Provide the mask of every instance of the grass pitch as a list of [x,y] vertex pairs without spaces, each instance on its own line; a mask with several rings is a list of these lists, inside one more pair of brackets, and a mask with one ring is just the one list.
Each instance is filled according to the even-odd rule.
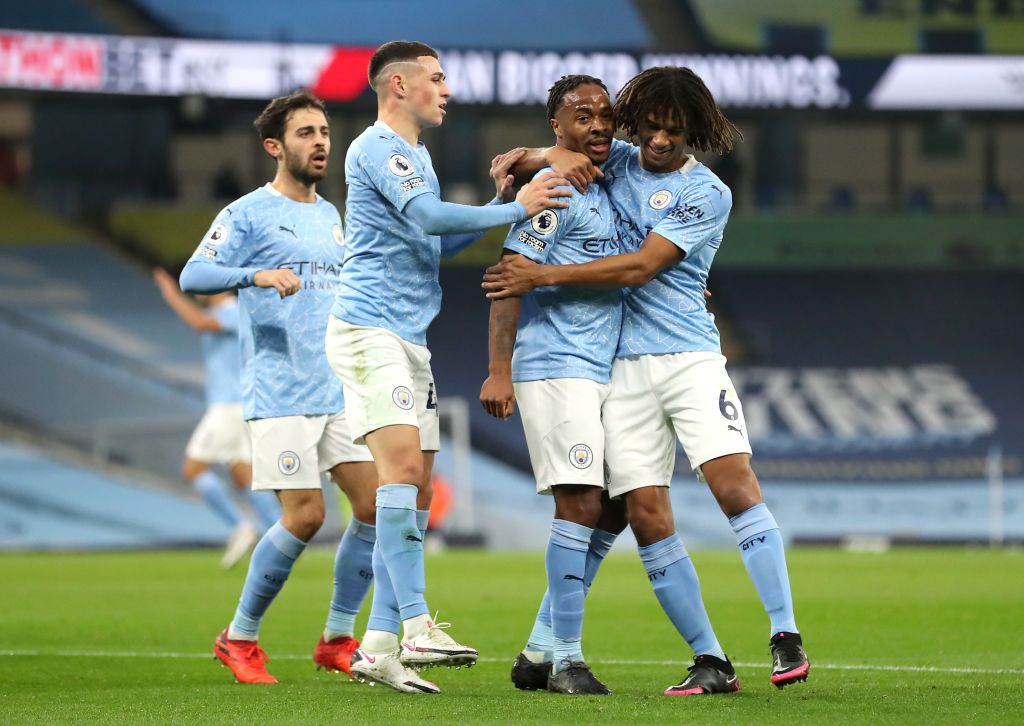
[[824,550],[793,550],[788,554],[798,619],[812,663],[809,682],[778,691],[769,683],[768,622],[736,552],[694,553],[712,623],[739,672],[742,692],[731,696],[670,698],[659,693],[682,678],[690,652],[663,615],[635,555],[614,555],[605,562],[588,602],[583,649],[596,674],[614,691],[610,697],[575,697],[515,691],[508,679],[510,664],[527,635],[544,585],[541,555],[452,552],[428,557],[428,602],[454,624],[453,635],[479,648],[482,663],[470,670],[432,670],[427,675],[444,689],[440,696],[408,696],[313,670],[310,654],[322,628],[330,593],[332,552],[312,551],[305,554],[264,622],[261,643],[271,657],[270,670],[282,682],[276,686],[240,686],[211,656],[212,639],[229,621],[245,575],[244,566],[226,574],[217,570],[218,552],[0,555],[0,723],[418,723],[751,723],[1020,723],[1024,712],[1024,554],[1018,551],[924,550],[863,554]]

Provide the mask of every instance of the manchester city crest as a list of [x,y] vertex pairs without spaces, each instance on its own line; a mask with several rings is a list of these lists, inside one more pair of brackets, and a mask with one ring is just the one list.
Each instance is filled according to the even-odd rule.
[[336,224],[332,226],[331,231],[334,241],[340,246],[344,246],[345,243],[343,231],[340,225]]
[[577,444],[570,449],[569,456],[570,462],[576,469],[585,469],[589,468],[593,460],[593,453],[591,448],[585,444]]
[[299,456],[294,451],[285,451],[280,454],[278,461],[278,466],[281,473],[287,476],[294,475],[300,469],[301,463]]
[[672,194],[667,190],[659,190],[652,194],[649,199],[649,203],[652,208],[659,210],[664,208],[672,201]]
[[393,391],[392,397],[395,404],[400,408],[404,410],[409,410],[413,408],[414,402],[413,395],[409,388],[402,386],[398,386]]

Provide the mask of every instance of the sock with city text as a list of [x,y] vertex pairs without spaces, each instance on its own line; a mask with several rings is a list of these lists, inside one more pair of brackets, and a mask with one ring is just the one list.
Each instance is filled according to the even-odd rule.
[[777,524],[766,504],[761,503],[729,519],[736,536],[744,564],[756,588],[770,619],[771,635],[781,632],[799,632],[796,625],[783,541]]
[[325,640],[330,640],[345,635],[352,636],[354,629],[354,621],[373,580],[373,568],[372,563],[374,544],[376,540],[375,526],[361,522],[353,517],[346,528],[336,554],[334,569],[334,589],[325,628]]
[[257,640],[260,624],[268,608],[285,583],[297,559],[308,544],[296,537],[279,523],[275,523],[266,533],[257,544],[252,554],[248,571],[236,613],[229,627],[229,639]]
[[656,543],[638,548],[643,565],[660,604],[677,630],[692,648],[695,655],[711,655],[725,660],[725,655],[714,632],[702,600],[698,577],[692,562],[677,532]]

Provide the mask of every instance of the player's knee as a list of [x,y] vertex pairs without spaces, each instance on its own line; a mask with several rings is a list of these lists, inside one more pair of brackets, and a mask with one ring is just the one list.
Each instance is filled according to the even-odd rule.
[[357,520],[365,524],[371,525],[375,525],[376,511],[376,506],[373,498],[358,501],[350,500],[352,511],[352,516]]
[[560,519],[593,528],[597,526],[602,512],[601,489],[594,487],[567,485],[561,485],[554,488],[555,500],[555,518]]
[[671,508],[667,498],[667,489],[664,493],[657,488],[647,488],[653,491],[638,490],[627,495],[626,508],[627,520],[639,544],[645,546],[658,542],[672,535],[675,529]]
[[287,529],[300,539],[308,541],[318,532],[324,521],[324,510],[323,501],[310,500],[296,503],[290,502],[284,505],[282,522]]
[[716,462],[709,467],[710,462],[702,467],[707,482],[721,509],[726,516],[732,517],[764,501],[757,478],[746,457],[729,457],[730,461]]
[[424,470],[422,460],[418,457],[411,457],[393,462],[389,462],[385,465],[378,464],[378,468],[381,472],[382,483],[396,483],[413,484],[419,488],[423,486]]

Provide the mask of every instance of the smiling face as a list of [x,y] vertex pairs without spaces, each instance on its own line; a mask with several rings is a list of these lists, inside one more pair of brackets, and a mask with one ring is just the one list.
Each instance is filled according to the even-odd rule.
[[330,145],[329,125],[323,112],[318,109],[308,107],[297,109],[290,113],[286,121],[282,140],[277,141],[280,154],[277,158],[291,176],[308,187],[326,177]]
[[561,105],[556,112],[551,124],[558,140],[558,145],[586,155],[597,166],[607,160],[610,152],[613,129],[612,107],[607,94],[601,86],[590,83],[584,83],[566,92]]
[[437,58],[430,56],[418,56],[415,68],[411,64],[402,64],[411,68],[404,79],[409,108],[421,128],[428,128],[440,126],[446,114],[447,101],[451,94],[446,78]]
[[674,171],[682,167],[686,162],[686,138],[683,120],[674,114],[665,113],[659,114],[652,113],[640,121],[637,127],[637,135],[641,151],[643,168],[651,172],[662,173]]

